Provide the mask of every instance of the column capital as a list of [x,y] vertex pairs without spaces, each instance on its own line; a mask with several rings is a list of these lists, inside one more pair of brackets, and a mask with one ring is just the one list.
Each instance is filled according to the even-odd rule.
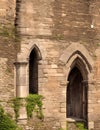
[[88,83],[88,80],[83,80],[82,83]]
[[14,65],[21,65],[28,64],[28,62],[27,61],[23,61],[21,62],[15,62]]
[[67,81],[66,84],[67,86],[69,83],[69,81]]

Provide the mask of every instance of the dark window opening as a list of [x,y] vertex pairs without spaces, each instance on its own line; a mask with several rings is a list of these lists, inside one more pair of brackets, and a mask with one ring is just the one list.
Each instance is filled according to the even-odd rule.
[[30,55],[29,66],[29,93],[32,94],[37,94],[38,92],[38,61],[37,54],[35,49],[33,49]]
[[67,118],[72,118],[85,119],[87,114],[87,90],[86,86],[84,86],[82,82],[83,80],[82,74],[81,74],[80,70],[76,67],[74,67],[71,71],[68,78],[69,83],[67,89],[67,116],[66,114]]

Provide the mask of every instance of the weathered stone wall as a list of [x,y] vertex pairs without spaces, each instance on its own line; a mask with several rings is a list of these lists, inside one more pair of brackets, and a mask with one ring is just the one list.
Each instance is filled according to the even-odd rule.
[[[13,26],[14,21],[17,28],[18,33],[21,38],[20,42],[14,43],[11,39],[9,42],[1,37],[2,41],[0,41],[0,66],[1,64],[0,71],[1,75],[0,76],[0,88],[1,94],[0,96],[2,99],[12,97],[16,94],[15,89],[16,91],[14,80],[14,62],[17,61],[20,67],[19,68],[23,66],[20,62],[25,62],[26,66],[25,68],[25,64],[23,69],[18,69],[20,75],[19,78],[22,78],[18,84],[19,86],[21,83],[20,89],[22,96],[23,95],[29,92],[23,92],[26,90],[28,91],[28,67],[29,63],[28,61],[30,53],[34,47],[35,44],[40,51],[42,59],[39,62],[39,75],[38,73],[39,81],[39,93],[45,97],[44,102],[44,107],[43,111],[44,111],[45,118],[50,120],[55,119],[59,122],[61,126],[65,126],[66,118],[66,98],[67,78],[68,80],[67,73],[71,67],[68,68],[68,62],[64,63],[59,60],[64,51],[68,47],[72,44],[76,44],[75,48],[78,48],[78,46],[82,45],[88,50],[88,54],[92,57],[94,64],[90,62],[92,69],[88,78],[88,113],[89,127],[93,127],[94,121],[98,120],[100,116],[100,110],[99,112],[100,102],[100,93],[99,95],[100,87],[100,53],[100,25],[99,21],[100,17],[100,4],[99,0],[40,0],[42,1],[36,0],[26,0],[8,1],[10,2],[1,0],[0,5],[1,14],[0,24],[6,23],[4,24],[12,23]],[[69,54],[73,54],[75,50],[71,48]],[[19,43],[21,47],[20,54],[19,49],[15,49],[19,47]],[[79,50],[83,55],[83,51],[80,47]],[[86,57],[87,58],[85,62],[90,60]],[[7,96],[4,95],[7,91]],[[16,12],[14,11],[16,6]],[[65,54],[64,57],[68,57]],[[21,71],[24,70],[24,72]],[[27,88],[24,87],[27,86]]]
[[0,100],[3,101],[2,103],[5,107],[8,113],[11,113],[11,111],[14,112],[11,109],[11,105],[6,103],[8,100],[13,98],[16,94],[15,88],[16,90],[15,81],[15,77],[14,75],[15,71],[14,67],[14,63],[16,59],[17,54],[19,50],[19,43],[15,41],[15,29],[14,25],[15,15],[15,7],[16,5],[15,0],[11,0],[7,1],[5,0],[1,0],[0,3]]
[[7,24],[5,25],[13,23],[12,24],[14,23],[15,15],[16,11],[15,13],[16,3],[16,1],[14,0],[5,1],[7,0],[1,0],[0,3],[0,24]]
[[[100,23],[98,21],[99,17],[98,15],[99,9],[99,2],[97,1],[86,0],[84,1],[80,0],[76,1],[71,0],[73,1],[66,0],[68,1],[62,0],[63,1],[58,0],[56,1],[52,0],[48,1],[42,0],[41,2],[39,1],[30,1],[32,0],[26,1],[23,0],[19,3],[21,4],[19,8],[20,8],[20,14],[18,24],[21,28],[22,35],[23,34],[25,34],[40,37],[38,36],[60,39],[65,39],[68,41],[79,41],[77,40],[83,41],[94,40],[96,37],[97,33],[96,28],[99,26],[96,26]],[[29,19],[31,20],[27,22],[27,23],[25,22]],[[25,15],[24,16],[24,17],[21,16]],[[91,27],[93,26],[94,28]],[[31,29],[30,27],[31,25]]]
[[[94,60],[95,62],[96,58],[95,50],[99,47],[99,22],[98,20],[100,16],[99,17],[98,11],[99,13],[100,2],[98,1],[87,1],[89,0],[84,1],[80,0],[74,1],[56,0],[58,1],[51,0],[47,1],[43,0],[41,2],[39,1],[24,1],[18,2],[19,8],[19,12],[17,16],[16,22],[19,33],[21,35],[22,41],[21,46],[22,44],[22,52],[26,51],[30,52],[30,48],[32,47],[32,45],[36,44],[39,48],[41,52],[42,56],[42,61],[39,62],[39,93],[43,95],[44,95],[45,99],[44,104],[44,112],[46,117],[50,119],[52,118],[56,118],[61,122],[61,126],[64,126],[64,122],[66,117],[66,93],[67,79],[64,68],[64,65],[59,65],[59,60],[60,56],[63,52],[63,50],[69,46],[73,41],[79,43],[83,44],[87,49]],[[94,120],[98,120],[99,110],[97,110],[99,107],[99,99],[97,100],[98,97],[96,96],[97,90],[95,89],[96,87],[96,82],[94,82],[94,80],[96,81],[97,75],[96,77],[96,73],[94,77],[93,76],[94,73],[98,72],[98,71],[94,69],[97,68],[97,64],[94,62],[93,70],[92,71],[92,75],[89,80],[88,99],[89,100],[88,111],[89,127],[93,127],[93,122]],[[24,49],[28,47],[29,47],[28,49]]]

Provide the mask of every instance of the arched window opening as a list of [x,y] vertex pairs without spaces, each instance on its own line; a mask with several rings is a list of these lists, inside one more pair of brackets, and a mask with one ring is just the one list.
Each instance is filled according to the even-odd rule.
[[29,93],[32,94],[37,94],[38,92],[38,57],[35,47],[30,54],[29,63]]
[[83,85],[83,77],[79,69],[77,69],[79,68],[75,66],[71,71],[68,78],[69,83],[67,89],[67,101],[66,99],[67,103],[67,116],[66,114],[67,118],[85,119],[86,121],[87,113],[87,87]]

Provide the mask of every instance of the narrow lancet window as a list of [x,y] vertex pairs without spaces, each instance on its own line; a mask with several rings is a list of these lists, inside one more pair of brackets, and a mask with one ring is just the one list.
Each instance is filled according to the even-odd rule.
[[87,111],[86,104],[87,99],[86,99],[87,97],[86,92],[87,94],[86,89],[85,90],[83,85],[82,81],[83,83],[83,78],[81,73],[80,70],[76,67],[74,67],[71,71],[68,78],[69,83],[67,89],[67,117],[82,119],[84,119],[84,112]]
[[30,54],[29,65],[29,93],[32,94],[37,94],[38,92],[38,57],[35,49],[34,48]]

